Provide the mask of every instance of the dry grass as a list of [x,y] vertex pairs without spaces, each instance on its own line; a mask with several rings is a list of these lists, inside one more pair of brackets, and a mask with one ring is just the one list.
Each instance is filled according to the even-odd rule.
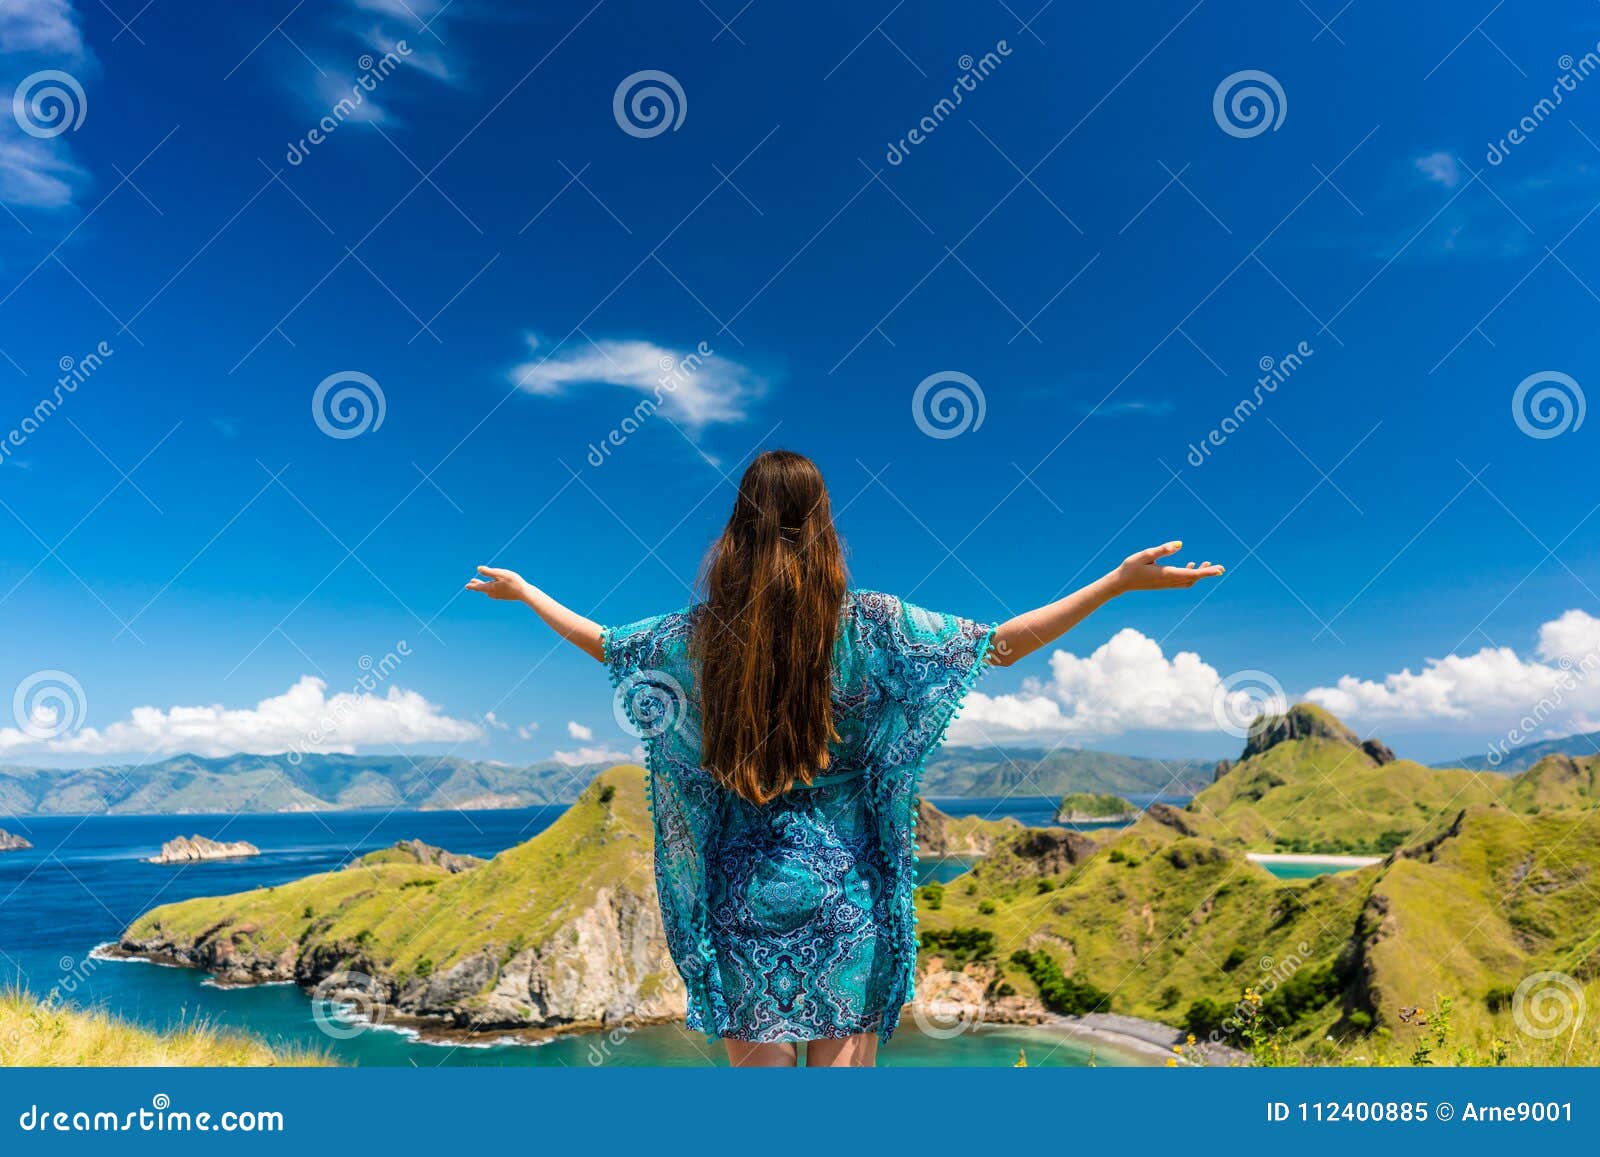
[[199,1023],[162,1035],[120,1021],[102,1011],[45,1005],[31,995],[13,990],[0,994],[0,1067],[89,1067],[112,1066],[151,1067],[325,1066],[335,1063],[326,1055],[300,1050],[276,1050],[248,1035]]

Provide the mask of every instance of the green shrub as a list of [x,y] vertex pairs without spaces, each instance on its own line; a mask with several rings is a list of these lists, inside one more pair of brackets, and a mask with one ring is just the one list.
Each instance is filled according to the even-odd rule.
[[1017,950],[1010,958],[1012,963],[1021,966],[1039,990],[1041,999],[1049,1010],[1065,1015],[1081,1015],[1094,1012],[1110,1011],[1110,996],[1090,983],[1064,975],[1055,959],[1042,950]]
[[996,937],[993,931],[971,927],[957,927],[945,930],[922,932],[920,938],[921,947],[925,951],[935,951],[946,957],[948,966],[957,968],[968,962],[992,957],[996,949]]
[[1201,1038],[1216,1036],[1223,1037],[1230,1035],[1227,1023],[1234,1013],[1233,1009],[1208,998],[1202,998],[1192,1003],[1186,1013],[1183,1026],[1187,1032]]

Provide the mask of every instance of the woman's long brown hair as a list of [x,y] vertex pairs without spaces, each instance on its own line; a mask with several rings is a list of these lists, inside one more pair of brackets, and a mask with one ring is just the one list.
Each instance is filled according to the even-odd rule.
[[744,474],[729,522],[706,556],[702,577],[705,593],[691,636],[702,709],[702,763],[724,787],[757,804],[765,804],[828,765],[828,743],[836,737],[831,710],[832,654],[848,587],[843,552],[833,524],[828,493],[818,467],[803,454],[773,450],[757,457]]

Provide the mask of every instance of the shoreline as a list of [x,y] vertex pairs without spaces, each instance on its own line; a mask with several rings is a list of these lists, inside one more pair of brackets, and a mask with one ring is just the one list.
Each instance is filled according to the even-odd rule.
[[[1051,1016],[1041,1024],[1057,1028],[1072,1037],[1116,1047],[1135,1054],[1165,1061],[1175,1058],[1174,1047],[1185,1042],[1186,1034],[1173,1026],[1129,1015],[1112,1013],[1093,1013],[1080,1016]],[[1226,1045],[1204,1044],[1199,1046],[1208,1066],[1236,1066],[1248,1064],[1248,1057],[1243,1052]]]
[[1331,866],[1355,868],[1372,866],[1383,862],[1385,856],[1377,855],[1308,854],[1292,853],[1274,853],[1248,852],[1246,857],[1252,862],[1263,865],[1276,864],[1298,864]]
[[[653,1018],[626,1018],[618,1023],[572,1022],[557,1025],[463,1028],[443,1018],[421,1017],[390,1010],[375,1019],[362,1009],[350,1019],[364,1021],[374,1030],[398,1033],[421,1045],[484,1048],[499,1046],[537,1047],[559,1037],[603,1035],[624,1026],[633,1029],[647,1026],[680,1024],[681,1017]],[[1173,1046],[1184,1041],[1184,1032],[1170,1025],[1121,1014],[1097,1013],[1080,1016],[1045,1014],[1036,1019],[988,1021],[995,1027],[1034,1027],[1054,1030],[1079,1041],[1105,1046],[1139,1058],[1166,1060],[1173,1056]],[[204,968],[151,954],[131,952],[110,941],[91,950],[90,957],[107,962],[134,963],[204,972],[207,984],[215,988],[235,991],[265,986],[300,985],[294,980],[277,979],[239,983],[222,981]],[[332,1002],[354,1012],[354,1006],[338,1000]],[[912,1016],[913,1004],[904,1007],[905,1020]]]

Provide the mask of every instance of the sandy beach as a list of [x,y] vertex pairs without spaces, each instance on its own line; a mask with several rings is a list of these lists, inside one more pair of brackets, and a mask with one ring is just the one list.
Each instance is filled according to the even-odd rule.
[[1275,864],[1296,864],[1317,865],[1356,868],[1369,866],[1382,862],[1383,856],[1334,855],[1326,854],[1254,853],[1247,853],[1247,858],[1253,862],[1264,865]]

